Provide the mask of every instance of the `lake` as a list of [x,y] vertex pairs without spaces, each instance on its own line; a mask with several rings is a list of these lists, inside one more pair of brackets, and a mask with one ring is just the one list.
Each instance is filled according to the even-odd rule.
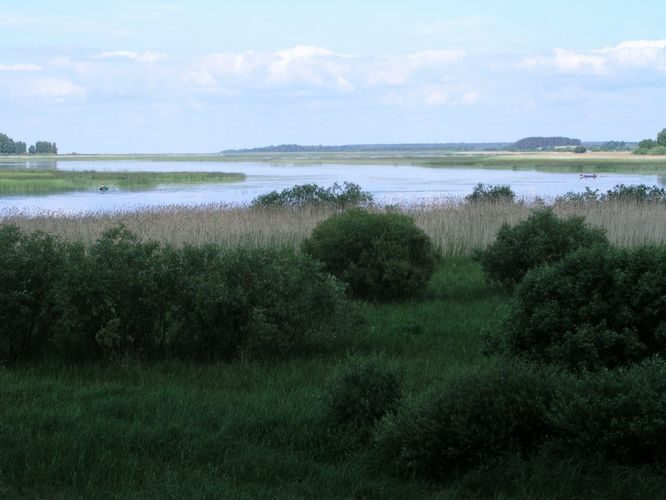
[[96,190],[48,195],[16,196],[0,196],[0,212],[16,210],[30,212],[55,211],[69,213],[80,213],[92,211],[119,211],[166,205],[194,205],[212,203],[247,204],[258,195],[300,184],[313,183],[328,187],[334,183],[353,182],[372,193],[378,203],[411,203],[445,197],[462,197],[469,194],[478,183],[493,185],[508,184],[519,197],[531,198],[538,197],[550,199],[570,191],[581,192],[587,187],[604,191],[618,184],[634,185],[641,184],[665,186],[665,176],[630,173],[602,173],[596,178],[580,178],[579,173],[560,172],[556,173],[522,169],[433,167],[380,164],[275,164],[256,162],[186,162],[125,160],[121,161],[64,161],[3,163],[3,167],[54,168],[65,170],[127,171],[169,172],[173,171],[222,172],[239,172],[247,175],[243,182],[216,185],[206,184],[179,186],[162,186],[149,191],[121,191],[112,189],[106,192]]

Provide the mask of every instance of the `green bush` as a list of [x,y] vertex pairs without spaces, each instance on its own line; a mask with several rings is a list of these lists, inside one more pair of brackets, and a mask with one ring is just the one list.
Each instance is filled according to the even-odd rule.
[[497,185],[499,186],[486,185],[479,183],[474,188],[472,194],[467,196],[465,199],[471,202],[513,202],[515,198],[515,194],[511,189],[509,185]]
[[326,393],[324,400],[324,410],[325,420],[333,426],[344,428],[348,432],[359,432],[366,433],[386,414],[397,410],[402,397],[401,384],[401,378],[398,372],[387,365],[385,361],[378,358],[371,358],[367,359],[357,358],[349,361],[344,367],[337,371]]
[[81,359],[95,359],[103,357],[156,356],[163,352],[166,325],[163,321],[167,302],[165,282],[168,277],[162,264],[163,252],[159,244],[141,242],[122,226],[108,231],[86,251],[81,250],[77,256],[71,260],[60,284],[60,305],[62,315],[56,327],[54,341],[61,353],[67,357]]
[[541,267],[528,273],[516,289],[504,330],[503,342],[510,353],[545,362],[555,363],[574,369],[595,369],[601,367],[614,367],[638,361],[655,354],[666,354],[666,247],[648,247],[629,250],[598,246],[579,250],[553,265]]
[[395,416],[389,416],[381,422],[376,435],[376,449],[381,462],[400,475],[442,479],[514,454],[528,454],[538,449],[551,432],[547,416],[558,386],[558,378],[554,372],[542,371],[522,363],[507,364],[492,366],[476,373],[469,373],[449,381],[440,391],[432,392],[417,403],[407,406]]
[[422,294],[435,268],[439,254],[424,231],[418,228],[410,217],[397,213],[370,213],[361,209],[353,209],[335,215],[320,223],[302,245],[303,251],[323,263],[325,269],[348,284],[350,292],[353,297],[375,301],[390,301],[416,297]]
[[55,285],[62,275],[67,247],[51,236],[41,233],[26,235],[20,232],[16,226],[5,225],[0,227],[0,360],[13,360],[21,358],[31,358],[45,351],[51,333],[50,329],[57,317],[55,300],[58,290]]
[[664,463],[666,456],[666,362],[655,358],[626,369],[604,370],[576,379],[572,377],[569,383],[563,385],[549,413],[551,422],[556,431],[553,437],[552,451],[568,457],[573,454],[590,456],[628,464]]
[[576,249],[596,245],[609,245],[604,230],[587,226],[582,217],[573,217],[566,219],[559,219],[549,207],[535,212],[525,220],[512,227],[506,224],[501,227],[494,243],[476,255],[488,280],[498,284],[508,291],[512,290],[529,270],[540,265],[555,262]]
[[648,186],[644,184],[629,186],[623,184],[619,184],[599,197],[602,200],[621,200],[637,202],[646,202],[650,203],[659,202],[666,202],[666,189],[655,186]]
[[169,340],[170,350],[175,353],[201,359],[220,359],[227,360],[238,357],[283,356],[300,351],[330,347],[347,334],[358,319],[354,308],[345,297],[345,286],[329,274],[322,272],[320,265],[305,255],[295,255],[291,252],[266,249],[223,249],[213,245],[198,248],[188,247],[180,251],[172,268],[181,278],[173,298],[173,317],[177,319]]
[[256,207],[271,207],[278,206],[282,207],[301,208],[308,206],[314,206],[325,205],[340,208],[365,205],[373,201],[373,196],[369,193],[364,191],[357,184],[344,182],[343,187],[336,183],[330,188],[324,188],[314,184],[299,185],[280,191],[275,191],[259,196],[252,201],[251,206]]

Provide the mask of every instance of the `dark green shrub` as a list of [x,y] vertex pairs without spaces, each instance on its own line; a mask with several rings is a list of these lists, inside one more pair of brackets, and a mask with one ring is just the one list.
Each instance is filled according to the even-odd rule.
[[364,191],[356,184],[346,182],[341,186],[335,182],[331,188],[324,188],[314,184],[299,185],[280,191],[274,191],[257,197],[252,202],[252,207],[271,207],[278,206],[282,207],[301,208],[308,206],[316,206],[325,205],[340,208],[365,205],[373,201],[373,196],[369,193]]
[[384,361],[378,358],[363,359],[359,358],[351,360],[341,369],[337,371],[326,393],[324,401],[324,409],[325,419],[334,426],[342,427],[348,432],[369,430],[386,414],[397,410],[402,396],[400,374]]
[[223,249],[212,245],[198,248],[188,247],[179,251],[169,268],[181,277],[172,299],[173,317],[176,322],[168,339],[170,351],[180,356],[187,356],[199,359],[220,359],[227,360],[239,357],[283,356],[301,351],[325,349],[333,345],[348,333],[357,318],[355,310],[345,297],[344,284],[321,270],[320,265],[306,255],[295,255],[291,252],[266,249]]
[[509,185],[497,185],[499,186],[485,185],[480,183],[475,186],[471,195],[466,196],[465,200],[472,202],[513,202],[515,198],[515,194],[511,189]]
[[525,220],[512,227],[505,223],[499,231],[495,242],[484,250],[478,253],[477,257],[488,280],[498,284],[507,290],[512,290],[529,270],[543,264],[556,262],[567,254],[580,248],[596,245],[609,245],[604,230],[587,226],[582,217],[573,217],[566,219],[559,219],[550,208],[537,210]]
[[600,196],[600,200],[619,200],[637,202],[645,202],[649,203],[660,202],[666,202],[666,189],[655,186],[648,186],[643,184],[632,186],[627,186],[623,184],[615,185],[612,190],[609,190],[604,194]]
[[16,226],[6,225],[0,227],[0,360],[11,360],[31,358],[45,351],[51,332],[50,327],[56,320],[55,296],[58,292],[57,283],[62,274],[67,250],[66,246],[54,238],[44,233],[23,234]]
[[439,254],[426,234],[418,228],[410,217],[396,213],[370,213],[361,209],[353,209],[335,215],[320,223],[302,245],[303,251],[323,263],[325,269],[348,284],[352,297],[376,301],[389,301],[421,296],[436,266]]
[[618,366],[638,361],[657,353],[666,354],[666,247],[648,247],[629,250],[598,246],[580,250],[552,265],[539,268],[528,273],[516,289],[504,330],[506,346],[511,353],[546,362],[555,363],[574,369]]
[[81,250],[77,256],[73,256],[60,284],[60,307],[62,311],[54,340],[62,354],[72,358],[93,359],[102,357],[145,356],[155,356],[162,352],[165,335],[163,320],[166,309],[165,283],[168,277],[162,264],[162,250],[159,244],[141,242],[122,226],[108,231],[86,251]]
[[604,370],[575,379],[571,378],[569,384],[563,384],[549,414],[552,425],[556,430],[553,439],[553,451],[565,456],[574,454],[606,459],[628,464],[664,463],[666,456],[666,363],[661,359],[650,359],[626,369]]
[[396,415],[385,418],[381,423],[376,436],[377,451],[382,462],[399,474],[406,476],[416,475],[434,479],[442,479],[513,454],[528,454],[538,449],[551,432],[547,412],[553,401],[559,380],[554,372],[538,370],[526,364],[516,363],[493,366],[476,373],[469,373],[451,380],[440,390],[429,394],[418,403],[406,407]]

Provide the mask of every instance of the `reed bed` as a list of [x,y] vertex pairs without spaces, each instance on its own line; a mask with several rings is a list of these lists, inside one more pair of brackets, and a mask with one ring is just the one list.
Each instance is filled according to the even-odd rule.
[[[68,241],[94,242],[106,229],[122,224],[143,239],[167,242],[176,246],[216,243],[225,245],[274,246],[297,247],[318,223],[334,213],[332,208],[315,207],[296,210],[287,208],[252,208],[244,206],[210,204],[192,207],[167,206],[130,212],[94,213],[71,215],[55,212],[45,212],[36,215],[14,211],[0,214],[0,222],[15,224],[27,232],[38,230],[58,235]],[[412,216],[418,226],[425,230],[446,255],[469,255],[493,242],[497,232],[503,223],[516,224],[541,205],[537,203],[468,203],[454,199],[430,201],[410,206],[376,207],[371,210],[400,210]],[[627,247],[653,243],[666,244],[666,204],[623,201],[607,201],[587,204],[571,203],[557,203],[552,207],[559,216],[583,216],[589,224],[606,229],[610,240],[620,246]]]

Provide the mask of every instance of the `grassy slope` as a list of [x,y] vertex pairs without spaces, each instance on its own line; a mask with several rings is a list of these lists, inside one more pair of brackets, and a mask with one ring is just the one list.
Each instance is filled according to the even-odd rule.
[[22,169],[0,169],[0,194],[40,194],[56,192],[78,191],[96,189],[103,185],[111,188],[124,189],[142,189],[153,188],[161,184],[182,184],[235,182],[244,180],[244,174],[228,173],[170,172],[166,173],[140,172],[111,172],[44,170]]
[[[107,366],[64,366],[55,362],[0,369],[0,497],[129,498],[504,498],[637,498],[657,498],[666,487],[666,481],[650,469],[628,470],[578,462],[552,464],[543,456],[527,462],[509,462],[502,467],[474,472],[444,485],[431,485],[418,480],[400,481],[368,466],[369,456],[364,452],[342,455],[330,453],[330,437],[316,424],[320,398],[334,369],[345,360],[345,352],[320,359],[302,359],[270,363],[242,362],[212,365],[119,363]],[[351,349],[362,354],[381,352],[404,369],[406,391],[411,397],[463,370],[473,370],[486,361],[481,354],[483,334],[497,328],[506,308],[507,297],[485,287],[478,266],[468,258],[447,258],[433,280],[430,299],[417,303],[363,307],[370,324]]]

